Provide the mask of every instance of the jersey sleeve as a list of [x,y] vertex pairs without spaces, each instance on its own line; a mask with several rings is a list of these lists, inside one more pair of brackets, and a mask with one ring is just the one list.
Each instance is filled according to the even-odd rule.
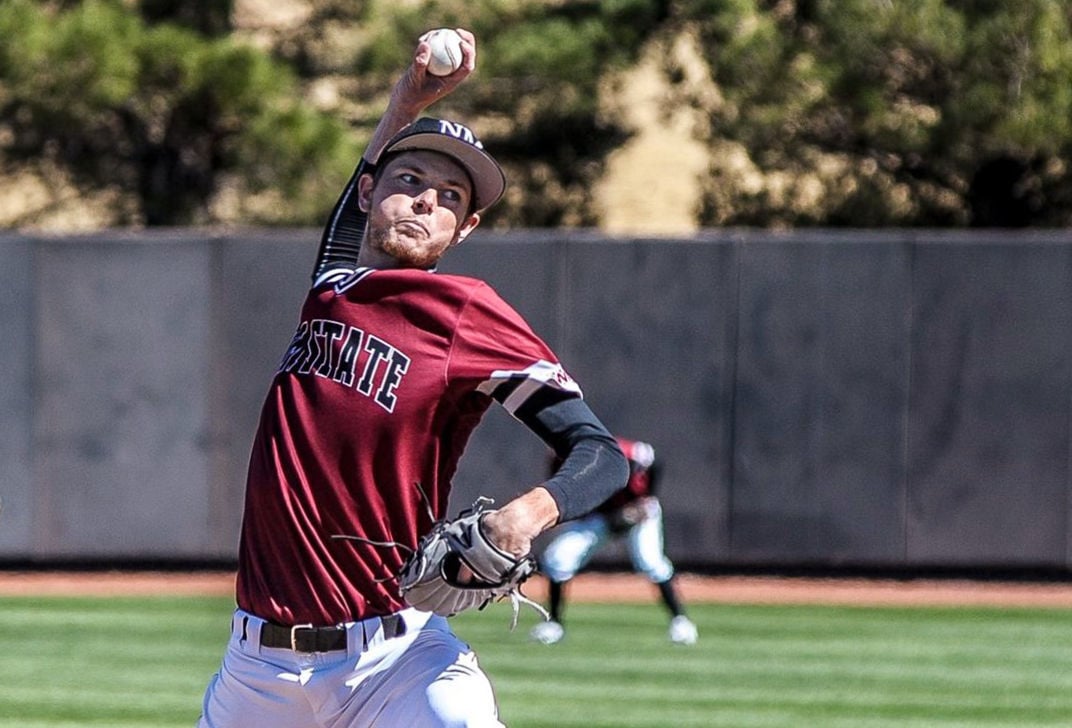
[[449,378],[492,398],[514,417],[525,421],[526,411],[537,411],[564,399],[581,398],[583,394],[579,386],[565,370],[547,345],[535,334],[524,320],[488,286],[481,284],[476,289],[462,312],[456,329],[449,362]]
[[460,320],[450,366],[452,376],[459,376],[469,387],[489,396],[543,440],[561,459],[561,466],[543,484],[557,504],[560,522],[573,519],[589,512],[624,485],[628,470],[626,461],[613,437],[583,402],[581,388],[566,372],[552,352],[519,315],[485,286],[471,298]]
[[347,274],[356,268],[367,221],[367,214],[359,208],[357,197],[358,179],[364,174],[374,174],[375,166],[362,157],[356,169],[340,195],[325,225],[322,235],[312,275],[314,288],[334,276]]
[[653,476],[656,470],[655,451],[651,444],[641,441],[634,441],[619,437],[618,443],[629,462],[630,476],[623,497],[630,501],[649,496],[654,494],[654,487]]

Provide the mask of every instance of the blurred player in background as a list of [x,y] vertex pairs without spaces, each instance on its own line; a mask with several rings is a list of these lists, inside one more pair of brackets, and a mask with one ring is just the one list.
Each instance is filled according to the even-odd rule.
[[[673,565],[665,554],[662,509],[655,492],[659,470],[651,444],[618,437],[618,442],[629,462],[630,472],[628,484],[586,517],[561,526],[539,556],[540,568],[549,580],[549,609],[551,620],[537,624],[530,633],[531,638],[545,644],[555,644],[564,637],[563,615],[566,584],[583,568],[602,545],[615,538],[626,538],[633,567],[657,586],[661,600],[671,615],[668,638],[676,644],[692,645],[698,640],[697,627],[686,615],[675,585]],[[552,473],[558,463],[552,462]]]

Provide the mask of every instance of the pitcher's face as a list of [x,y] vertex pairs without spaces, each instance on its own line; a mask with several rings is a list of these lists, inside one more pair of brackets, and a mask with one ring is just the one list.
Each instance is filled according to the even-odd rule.
[[359,201],[362,209],[369,213],[368,231],[362,248],[361,263],[381,267],[397,267],[432,268],[449,247],[463,240],[479,223],[479,215],[468,213],[472,191],[471,181],[463,167],[449,157],[432,151],[413,150],[389,158],[373,185],[372,177],[364,176],[359,182]]

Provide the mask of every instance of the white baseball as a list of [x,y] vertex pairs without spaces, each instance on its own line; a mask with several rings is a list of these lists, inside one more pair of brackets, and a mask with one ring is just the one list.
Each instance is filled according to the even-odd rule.
[[445,76],[457,71],[462,62],[461,37],[454,29],[442,28],[428,32],[425,38],[431,46],[431,53],[427,69],[430,74],[438,76]]

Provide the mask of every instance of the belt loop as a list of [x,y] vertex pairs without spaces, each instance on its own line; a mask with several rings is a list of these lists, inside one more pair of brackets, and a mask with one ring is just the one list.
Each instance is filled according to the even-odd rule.
[[265,623],[262,619],[246,614],[245,630],[247,638],[244,648],[248,653],[260,656],[262,649],[261,644],[261,629]]
[[386,616],[383,621],[384,625],[384,635],[385,639],[392,639],[406,635],[407,626],[402,612],[397,612]]
[[236,609],[233,613],[231,627],[231,639],[238,644],[242,644],[246,637],[246,622],[248,619],[248,615],[240,609]]
[[364,636],[363,621],[346,622],[347,646],[347,650],[348,656],[360,656],[364,650],[365,637]]

